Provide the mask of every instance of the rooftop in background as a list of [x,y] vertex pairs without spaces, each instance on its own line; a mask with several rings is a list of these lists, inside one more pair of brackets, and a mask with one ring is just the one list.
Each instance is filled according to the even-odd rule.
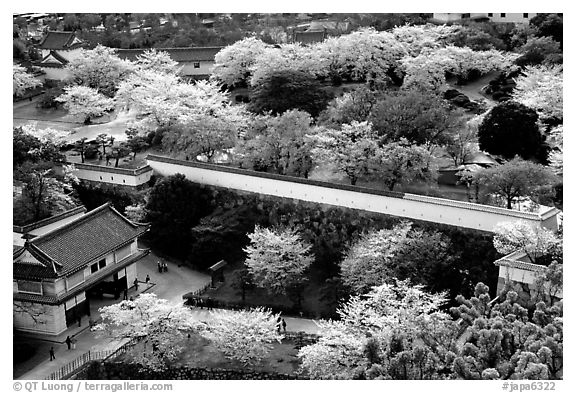
[[40,44],[40,49],[49,50],[69,50],[81,47],[83,44],[83,42],[77,38],[73,32],[55,31],[49,31]]
[[[208,61],[214,61],[215,55],[224,47],[186,47],[182,48],[153,48],[159,51],[167,52],[174,61],[179,62]],[[118,49],[116,53],[121,58],[126,60],[135,61],[137,60],[137,56],[141,56],[147,49]]]

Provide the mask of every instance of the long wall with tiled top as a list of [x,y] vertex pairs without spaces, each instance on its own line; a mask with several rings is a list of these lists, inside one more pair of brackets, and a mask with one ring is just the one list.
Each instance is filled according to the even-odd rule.
[[193,182],[268,195],[357,209],[412,219],[433,222],[491,232],[497,223],[505,221],[521,221],[556,230],[558,209],[552,208],[542,214],[522,212],[470,203],[403,193],[372,190],[358,187],[263,173],[209,164],[177,160],[165,157],[150,155],[146,158],[149,166],[153,168],[155,174],[166,176],[180,173]]

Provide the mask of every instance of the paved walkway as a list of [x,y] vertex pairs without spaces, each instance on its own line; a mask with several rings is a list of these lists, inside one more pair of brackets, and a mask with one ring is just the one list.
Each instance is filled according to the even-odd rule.
[[[86,317],[80,326],[73,326],[57,337],[48,339],[35,336],[25,340],[36,348],[36,354],[26,362],[14,366],[13,374],[15,379],[26,380],[40,380],[44,379],[57,370],[89,351],[98,351],[113,350],[119,347],[123,342],[100,337],[88,328],[88,321]],[[203,288],[210,280],[209,276],[185,266],[180,266],[171,260],[157,256],[151,253],[138,262],[138,279],[142,282],[137,293],[132,288],[127,296],[136,296],[144,292],[156,294],[160,298],[164,298],[175,304],[183,302],[182,295]],[[285,317],[288,331],[304,331],[310,333],[315,333],[319,330],[313,320]],[[119,302],[111,298],[100,300],[90,299],[92,319],[96,321],[99,317],[98,308]],[[210,318],[208,310],[191,309],[196,320],[206,320]],[[75,349],[68,350],[65,341],[67,335],[77,340]],[[168,272],[158,273],[157,266],[157,260],[168,263]],[[49,362],[49,348],[54,347],[56,359]],[[147,286],[144,282],[147,274],[150,275],[151,281]]]

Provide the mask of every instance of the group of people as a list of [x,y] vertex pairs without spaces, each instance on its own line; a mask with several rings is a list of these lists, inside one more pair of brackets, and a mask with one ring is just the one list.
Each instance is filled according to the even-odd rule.
[[212,310],[214,306],[214,301],[210,298],[205,298],[207,299],[201,298],[194,298],[189,301],[189,305],[196,307],[200,307],[202,310],[205,306],[207,310]]
[[159,261],[157,262],[158,270],[160,273],[169,271],[168,270],[168,266],[166,262],[162,263]]
[[278,333],[280,333],[282,329],[285,334],[286,332],[286,327],[287,325],[285,320],[283,319],[285,318],[278,317],[276,324],[276,328]]

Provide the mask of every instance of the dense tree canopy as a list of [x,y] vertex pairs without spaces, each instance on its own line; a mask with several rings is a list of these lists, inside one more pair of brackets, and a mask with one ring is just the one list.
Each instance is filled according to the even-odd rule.
[[214,67],[212,71],[212,76],[225,85],[232,86],[242,84],[246,84],[251,76],[252,70],[252,66],[258,56],[266,51],[270,46],[266,44],[259,39],[254,37],[250,37],[238,41],[224,48],[216,54]]
[[367,120],[371,112],[373,107],[377,101],[378,97],[374,92],[365,87],[358,88],[332,99],[327,107],[320,115],[318,119],[318,124],[331,128],[340,128],[342,124],[349,124],[353,121],[362,122]]
[[190,246],[190,230],[207,211],[207,204],[197,188],[181,174],[177,174],[158,181],[152,189],[146,206],[147,216],[147,221],[151,223],[150,238],[158,248],[177,256],[185,256]]
[[517,155],[525,159],[535,158],[541,161],[545,161],[547,153],[547,149],[545,145],[545,137],[540,131],[538,125],[538,115],[535,110],[529,108],[522,104],[512,101],[505,101],[495,106],[487,113],[479,127],[478,132],[478,137],[480,149],[493,154],[499,155],[510,159]]
[[372,287],[377,286],[389,281],[394,277],[393,271],[390,267],[399,251],[404,245],[408,234],[411,228],[411,223],[405,222],[390,229],[385,229],[365,234],[353,244],[347,252],[340,264],[341,276],[344,284],[351,289],[352,293],[361,294],[368,292]]
[[307,112],[313,117],[317,117],[320,112],[325,108],[329,100],[329,96],[318,81],[309,75],[305,73],[297,71],[282,71],[271,73],[260,79],[256,85],[254,85],[250,91],[250,102],[247,108],[254,113],[261,114],[269,111],[273,114],[280,114],[291,109],[297,109]]
[[[474,296],[469,299],[459,296],[460,305],[451,309],[455,319],[440,309],[445,300],[442,294],[430,294],[418,286],[411,286],[406,282],[399,281],[374,287],[367,295],[353,297],[338,309],[340,321],[320,321],[320,338],[317,343],[303,347],[299,353],[304,368],[312,379],[417,379],[421,380],[440,379],[561,379],[563,372],[563,320],[562,301],[550,306],[540,300],[532,314],[518,302],[518,293],[510,291],[497,300],[491,301],[487,286],[481,283],[477,284]],[[461,334],[462,326],[466,331]]]
[[269,116],[263,116],[255,120],[238,147],[236,153],[244,166],[256,170],[271,170],[276,173],[287,175],[306,177],[312,168],[311,150],[313,146],[311,139],[306,136],[313,132],[311,125],[312,119],[308,113],[295,110],[289,110],[275,117]]
[[393,142],[385,144],[378,149],[372,175],[375,178],[383,182],[390,191],[394,190],[395,186],[409,184],[415,181],[422,181],[430,183],[435,182],[437,178],[437,173],[431,162],[433,157],[430,154],[424,147],[411,145],[406,139],[402,138],[397,142]]
[[537,202],[545,202],[557,180],[551,169],[539,164],[523,160],[518,157],[506,163],[489,168],[483,169],[474,174],[474,181],[478,183],[482,188],[483,192],[490,194],[494,194],[502,199],[504,204],[508,209],[512,209],[514,202],[518,202],[521,197],[528,197]]
[[343,173],[349,178],[352,185],[355,185],[358,179],[370,173],[374,166],[374,162],[378,148],[376,132],[372,130],[372,124],[365,121],[361,122],[354,121],[350,124],[343,124],[341,130],[337,130],[322,128],[314,136],[316,146],[312,151],[315,162],[334,165],[338,171]]
[[447,102],[440,97],[432,94],[425,94],[413,90],[409,90],[388,95],[379,100],[373,107],[369,119],[383,142],[399,141],[402,137],[412,143],[429,147],[433,145],[441,145],[447,143],[457,128],[462,127],[463,123],[460,113],[452,111],[448,106]]

